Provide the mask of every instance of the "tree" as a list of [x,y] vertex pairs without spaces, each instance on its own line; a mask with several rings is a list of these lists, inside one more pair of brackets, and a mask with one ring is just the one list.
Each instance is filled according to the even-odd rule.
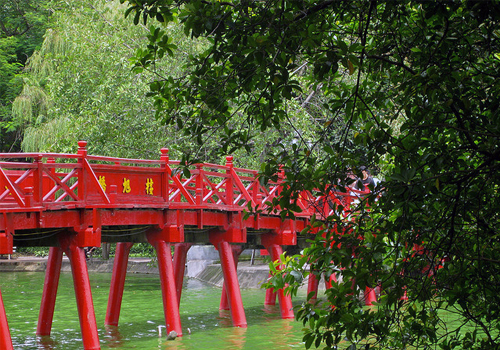
[[151,103],[147,103],[143,98],[147,91],[148,76],[131,74],[128,58],[132,57],[147,33],[146,28],[132,28],[124,18],[119,4],[102,1],[75,1],[70,3],[53,1],[54,11],[43,44],[30,58],[22,75],[24,81],[23,89],[13,104],[14,121],[24,132],[22,146],[24,151],[49,151],[68,152],[74,150],[77,140],[86,139],[92,152],[119,156],[156,157],[161,144],[160,137],[166,130],[156,123]]
[[47,6],[48,1],[41,0],[37,1],[31,0],[14,0],[3,2],[0,6],[0,152],[19,149],[20,134],[12,120],[11,112],[12,102],[22,89],[22,81],[18,76],[27,59],[42,42],[49,13]]
[[[177,124],[202,145],[212,127],[224,128],[226,137],[221,153],[237,148],[251,149],[252,129],[279,129],[290,117],[289,106],[313,96],[322,104],[316,109],[323,124],[314,141],[284,145],[284,152],[268,158],[262,169],[264,181],[282,165],[287,177],[279,203],[291,217],[298,208],[293,204],[299,189],[321,191],[333,184],[346,185],[346,169],[355,169],[363,163],[380,169],[385,180],[381,197],[376,190],[362,200],[350,222],[334,214],[311,223],[311,246],[305,250],[306,257],[288,260],[288,272],[273,279],[275,286],[291,283],[293,288],[300,279],[295,271],[306,273],[306,263],[311,263],[317,273],[340,271],[343,279],[327,292],[329,303],[304,303],[296,316],[309,326],[304,338],[306,347],[323,345],[332,349],[342,342],[348,348],[498,348],[500,331],[499,229],[500,91],[500,11],[498,1],[377,1],[355,0],[289,1],[131,0],[126,14],[133,17],[135,23],[156,23],[157,28],[135,66],[150,69],[171,45],[163,29],[178,20],[188,36],[207,38],[209,47],[189,59],[190,74],[176,79],[160,79],[151,86],[155,106],[167,125]],[[364,308],[358,300],[365,286],[381,284],[383,292],[376,309]],[[243,116],[243,123],[235,124],[235,116]],[[350,289],[353,278],[360,288]],[[401,302],[405,290],[409,300]]]
[[[144,97],[156,89],[156,83],[148,85],[158,77],[165,79],[178,79],[190,71],[185,67],[188,56],[202,51],[208,44],[203,40],[185,38],[180,25],[172,25],[164,30],[176,43],[175,48],[180,54],[174,58],[166,53],[162,61],[155,62],[152,70],[137,66],[132,72],[129,60],[144,54],[142,48],[155,33],[145,26],[130,26],[130,20],[123,17],[124,8],[117,3],[98,0],[85,0],[68,3],[54,1],[54,12],[43,45],[29,60],[22,77],[24,81],[23,91],[16,99],[13,106],[14,120],[24,131],[22,146],[23,151],[74,151],[78,139],[87,139],[91,153],[108,154],[125,157],[158,158],[161,146],[170,148],[172,158],[182,154],[190,154],[196,158],[195,152],[206,161],[219,162],[221,157],[213,151],[218,148],[220,131],[216,128],[211,129],[212,137],[205,142],[201,150],[197,150],[191,136],[178,132],[178,125],[167,127],[155,115],[153,100]],[[257,166],[260,157],[246,157],[237,153],[234,157],[239,166]],[[267,146],[261,134],[253,147],[256,154],[265,154]],[[290,130],[283,130],[275,133],[288,142],[293,141],[294,133]],[[300,134],[306,135],[311,132],[304,125]],[[170,51],[175,45],[169,44]],[[305,117],[298,115],[295,119]]]

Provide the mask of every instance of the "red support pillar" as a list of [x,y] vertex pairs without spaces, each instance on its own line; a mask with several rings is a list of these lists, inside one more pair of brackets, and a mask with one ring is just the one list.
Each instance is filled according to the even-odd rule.
[[408,301],[409,300],[407,294],[406,285],[403,289],[403,294],[400,298],[400,300],[404,301]]
[[11,337],[8,324],[4,306],[2,296],[0,290],[0,349],[11,350],[13,350],[13,346]]
[[167,333],[173,331],[177,332],[177,336],[182,336],[182,331],[180,317],[178,300],[176,290],[176,282],[172,260],[171,249],[170,251],[171,245],[162,240],[155,240],[153,243],[157,253],[159,271],[161,284],[165,318]]
[[42,297],[36,334],[40,336],[49,336],[51,332],[56,298],[62,262],[63,253],[63,249],[59,247],[50,247],[49,252]]
[[[226,289],[225,284],[224,284],[222,288],[221,299],[220,303],[219,310],[230,310],[230,307]],[[239,257],[243,250],[241,246],[235,245],[231,245],[234,261],[236,271],[237,269]]]
[[233,326],[238,327],[247,327],[247,323],[244,309],[235,265],[234,258],[230,244],[226,241],[220,241],[218,244],[218,249],[220,257],[222,269],[224,277],[224,283],[231,312]]
[[173,267],[175,276],[175,283],[177,295],[178,305],[180,305],[185,269],[187,254],[188,251],[192,245],[191,243],[176,243],[174,247]]
[[[319,282],[319,277],[318,277],[311,271],[309,275],[307,293],[310,302],[313,303],[316,301],[317,297]],[[311,293],[315,293],[312,296],[311,295],[310,297]]]
[[93,304],[89,277],[85,257],[84,248],[76,246],[73,242],[69,242],[64,250],[70,261],[73,275],[75,293],[81,328],[84,350],[99,350],[100,348],[95,315]]
[[365,300],[365,305],[369,306],[372,305],[373,305],[373,303],[377,301],[375,290],[375,289],[370,287],[366,287],[365,290],[364,296]]
[[267,290],[266,288],[265,300],[264,305],[268,306],[272,306],[276,305],[276,303],[277,293],[272,288],[268,288]]
[[[293,307],[290,295],[285,295],[284,290],[280,288],[277,292],[281,315],[282,319],[294,319]],[[280,259],[280,255],[282,254],[282,249],[280,245],[272,244],[267,248],[273,261]]]
[[116,250],[110,287],[110,291],[105,320],[105,325],[118,326],[125,281],[130,250],[134,243],[126,242],[119,242],[116,246]]
[[337,280],[336,275],[335,273],[332,273],[329,278],[328,277],[327,279],[325,275],[325,288],[328,289],[332,288],[332,283],[335,282],[336,284]]

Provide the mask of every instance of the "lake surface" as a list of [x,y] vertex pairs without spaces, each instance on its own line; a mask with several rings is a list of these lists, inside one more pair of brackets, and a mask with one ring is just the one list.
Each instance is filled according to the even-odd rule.
[[[181,318],[184,336],[173,341],[167,341],[165,335],[163,307],[160,286],[159,276],[133,274],[127,275],[119,323],[119,327],[104,327],[104,321],[107,304],[111,274],[91,274],[90,278],[99,335],[102,349],[215,349],[219,350],[260,349],[280,350],[291,349],[304,349],[302,324],[293,320],[281,320],[277,306],[267,311],[264,307],[265,290],[251,289],[241,290],[246,313],[248,328],[232,328],[229,313],[220,314],[218,309],[220,300],[221,289],[190,279],[185,282],[180,308]],[[82,349],[81,335],[71,273],[61,273],[52,329],[51,337],[43,340],[35,335],[45,273],[35,272],[0,272],[0,286],[5,306],[14,348],[26,350],[33,349],[67,350]],[[305,298],[305,293],[294,301],[294,305],[302,302]],[[162,335],[157,332],[160,326]]]

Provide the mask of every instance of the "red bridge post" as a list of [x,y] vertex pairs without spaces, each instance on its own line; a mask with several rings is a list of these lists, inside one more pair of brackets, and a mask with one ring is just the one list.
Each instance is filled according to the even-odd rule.
[[277,293],[271,288],[267,289],[266,290],[264,306],[275,306],[276,304]]
[[377,299],[375,289],[367,286],[365,289],[364,297],[365,299],[365,305],[369,306],[372,305],[373,305],[373,303],[377,301]]
[[13,350],[13,346],[11,337],[8,324],[4,306],[2,296],[0,290],[0,349],[11,350]]
[[181,318],[179,312],[179,303],[177,297],[176,281],[174,273],[174,268],[172,260],[172,255],[170,242],[171,238],[170,234],[172,230],[168,227],[165,229],[153,228],[146,233],[146,237],[149,243],[155,248],[158,259],[158,270],[160,274],[160,280],[163,304],[163,308],[165,315],[165,326],[167,329],[167,333],[174,331],[176,332],[178,337],[182,336]]
[[231,246],[227,241],[222,240],[217,244],[224,278],[224,284],[231,312],[233,326],[247,328],[247,323],[240,290],[233,253]]
[[88,176],[84,170],[84,162],[87,155],[87,151],[86,147],[87,143],[86,141],[78,141],[78,149],[77,153],[80,157],[77,162],[82,166],[78,173],[78,198],[83,201],[85,201],[87,196],[87,180]]
[[314,271],[310,271],[308,278],[308,283],[307,294],[308,298],[311,293],[315,293],[310,297],[309,301],[312,303],[316,302],[317,296],[320,277],[321,276],[317,276],[312,272]]
[[118,242],[116,246],[116,250],[110,287],[110,291],[105,320],[105,325],[117,326],[118,324],[126,276],[128,261],[130,250],[134,243],[126,242]]
[[[225,284],[223,284],[220,303],[219,310],[230,310],[230,307],[226,289]],[[243,250],[241,246],[233,245],[231,247],[236,271],[237,269],[238,263],[238,259],[241,254]]]
[[[261,235],[261,243],[268,251],[273,261],[280,260],[280,256],[283,254],[282,246],[287,245],[297,245],[296,228],[296,224],[294,220],[287,219],[282,223],[280,228]],[[270,293],[277,293],[280,309],[282,319],[289,319],[294,318],[293,307],[290,295],[285,295],[283,289],[277,290],[279,291],[266,292],[266,301],[267,305],[273,305],[272,303],[277,298]]]
[[74,285],[76,299],[79,316],[83,342],[83,346],[85,350],[99,350],[100,346],[94,309],[89,278],[84,250],[84,248],[76,245],[71,236],[63,236],[60,241],[63,248],[70,261],[72,270]]
[[178,305],[180,305],[185,269],[187,254],[188,251],[192,245],[192,243],[177,243],[174,247],[173,267],[175,276],[175,283],[177,295]]
[[62,262],[63,250],[59,247],[51,247],[49,252],[42,297],[36,334],[42,336],[49,336],[51,332],[55,305]]
[[[283,289],[278,289],[277,293],[280,309],[282,319],[293,319],[294,317],[293,307],[292,303],[291,296],[285,294]],[[272,244],[267,248],[270,254],[273,261],[280,260],[280,257],[283,252],[282,247],[276,244]]]
[[182,331],[180,318],[179,307],[176,290],[174,271],[171,252],[171,245],[163,240],[157,240],[152,243],[157,252],[158,263],[162,293],[166,326],[167,332],[175,331],[178,336],[182,336]]

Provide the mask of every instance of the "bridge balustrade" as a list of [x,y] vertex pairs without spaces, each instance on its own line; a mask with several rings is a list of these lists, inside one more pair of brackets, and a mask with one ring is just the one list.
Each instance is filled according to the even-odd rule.
[[[83,247],[101,246],[103,227],[123,226],[130,227],[145,227],[142,239],[153,245],[157,251],[167,330],[182,334],[178,309],[184,271],[185,255],[192,244],[204,239],[198,236],[188,242],[184,234],[185,229],[208,232],[208,241],[219,250],[225,282],[221,304],[230,306],[234,326],[247,327],[236,272],[237,252],[241,252],[242,245],[248,244],[247,230],[251,230],[256,238],[254,243],[268,249],[274,259],[278,259],[284,246],[297,245],[297,232],[303,230],[313,215],[325,218],[341,208],[341,214],[347,217],[350,213],[351,204],[367,192],[352,190],[348,194],[331,189],[326,195],[301,190],[295,202],[302,211],[293,218],[281,218],[279,205],[271,208],[269,204],[278,196],[285,181],[283,173],[278,174],[276,181],[270,181],[264,186],[259,182],[258,171],[234,167],[232,156],[227,156],[225,165],[205,163],[183,167],[180,162],[169,159],[168,149],[161,149],[160,160],[130,159],[88,155],[85,141],[79,141],[77,154],[35,153],[0,153],[0,254],[11,254],[19,231],[30,232],[40,238],[37,244],[51,246],[37,334],[50,335],[56,293],[63,251],[72,264],[84,349],[100,349]],[[105,324],[117,326],[129,252],[134,240],[129,240],[109,234],[105,240],[114,239],[118,242]],[[293,318],[290,297],[277,290],[282,318]],[[60,229],[55,240],[48,240],[44,232],[49,229]],[[248,207],[260,209],[257,214],[245,219],[242,214]],[[5,315],[0,309],[0,327],[7,327]],[[173,264],[170,246],[176,244]],[[13,349],[6,340],[0,348]],[[266,296],[266,303],[273,298]]]
[[[186,178],[179,161],[169,160],[168,149],[162,149],[161,160],[129,159],[87,155],[86,142],[80,142],[78,154],[30,153],[0,153],[0,182],[0,211],[21,211],[37,209],[54,210],[80,208],[108,208],[130,206],[141,207],[185,207],[221,210],[244,210],[249,205],[265,211],[279,190],[280,180],[276,182],[271,181],[264,187],[258,180],[258,171],[233,167],[232,157],[227,157],[227,165],[221,165],[206,163],[192,165]],[[314,209],[310,204],[319,200],[310,194],[305,194],[297,201],[303,211],[302,215],[312,215]]]

